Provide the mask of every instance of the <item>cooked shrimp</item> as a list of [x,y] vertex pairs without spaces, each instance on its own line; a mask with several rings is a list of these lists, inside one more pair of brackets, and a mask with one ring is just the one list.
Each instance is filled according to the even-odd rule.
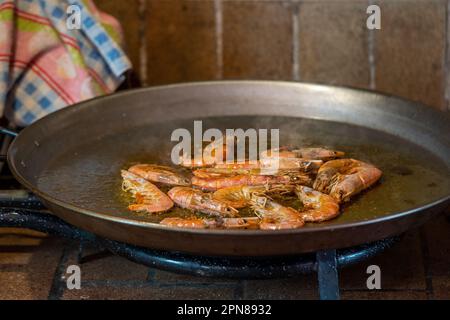
[[298,170],[302,172],[306,172],[317,173],[318,170],[323,163],[323,160],[317,160],[301,158],[285,157],[271,157],[267,158],[261,158],[260,163],[261,168],[268,170],[272,169],[283,170]]
[[235,186],[231,187],[223,188],[218,190],[213,193],[213,198],[220,201],[224,202],[233,207],[237,209],[245,207],[249,205],[252,195],[255,194],[263,195],[267,190],[266,186]]
[[279,148],[268,149],[260,153],[260,159],[269,158],[297,158],[298,154],[292,151],[292,148],[287,146],[283,146]]
[[228,176],[239,175],[270,175],[268,174],[264,174],[260,168],[222,168],[213,167],[211,168],[202,168],[192,171],[193,175],[200,178],[212,178]]
[[124,191],[130,191],[136,200],[136,203],[128,206],[128,209],[134,211],[145,211],[151,213],[166,211],[170,209],[173,205],[172,201],[169,197],[150,182],[141,177],[134,174],[126,170],[122,170],[121,173],[123,180],[122,187]]
[[180,165],[186,167],[191,168],[208,167],[216,164],[221,163],[226,160],[227,154],[227,143],[235,140],[234,136],[226,136],[225,141],[223,138],[212,142],[203,149],[198,151],[201,151],[201,157],[196,158],[192,158],[183,156],[180,157]]
[[195,168],[210,167],[218,163],[222,163],[226,158],[226,150],[224,146],[221,156],[220,154],[219,156],[219,151],[215,150],[211,151],[209,154],[204,151],[203,150],[202,154],[200,158],[193,158],[183,157],[185,156],[180,157],[180,165],[184,167],[191,168]]
[[261,166],[259,161],[257,160],[247,160],[243,161],[238,161],[230,163],[225,162],[216,164],[213,168],[222,169],[236,169],[234,170],[241,169],[257,169]]
[[328,194],[334,198],[339,202],[347,201],[352,196],[357,194],[363,190],[368,188],[378,181],[382,174],[382,171],[370,164],[354,159],[339,159],[337,160],[332,160],[327,162],[320,168],[314,184],[314,189]]
[[299,228],[304,226],[304,221],[301,215],[298,211],[294,209],[289,207],[285,207],[267,198],[263,197],[252,197],[252,207],[257,215],[261,218],[260,229],[278,230],[281,229],[294,229]]
[[340,151],[331,150],[323,148],[298,148],[298,149],[287,147],[282,147],[280,148],[267,150],[261,153],[261,158],[269,158],[273,157],[286,158],[301,158],[309,160],[319,160],[326,161],[338,158],[343,157],[345,153]]
[[291,192],[295,187],[292,185],[274,185],[272,186],[267,185],[263,186],[236,186],[224,188],[218,190],[213,193],[213,198],[221,201],[226,203],[231,206],[237,209],[247,207],[251,202],[252,196],[262,196],[270,194],[279,193],[279,194]]
[[[233,169],[211,168],[202,168],[193,171],[193,175],[199,178],[203,178],[207,179],[212,178],[229,177],[239,175],[264,176],[285,176],[289,175],[294,176],[304,176],[306,173],[297,169],[276,169],[268,168],[246,169]],[[312,173],[317,173],[317,169],[315,172],[309,172]]]
[[297,158],[267,158],[257,161],[252,161],[217,164],[213,167],[209,168],[203,168],[192,171],[194,175],[201,178],[211,178],[223,175],[273,175],[275,176],[284,175],[297,172],[313,173],[317,173],[318,170],[323,163],[321,160],[308,160]]
[[[196,217],[183,218],[177,217],[168,217],[160,221],[160,225],[165,225],[170,227],[187,228],[202,229],[209,228],[211,225],[208,220]],[[210,220],[214,222],[213,225],[214,227],[215,220]]]
[[128,171],[140,176],[145,179],[153,182],[157,182],[172,185],[177,185],[186,186],[190,185],[190,180],[179,173],[172,168],[164,166],[148,164],[138,164],[129,168]]
[[221,217],[226,216],[233,216],[237,214],[237,210],[231,207],[225,203],[218,200],[212,199],[212,193],[205,193],[199,190],[194,189],[187,187],[175,187],[168,191],[169,197],[178,205],[183,208],[189,209]]
[[247,186],[269,185],[280,184],[293,184],[312,185],[312,180],[309,174],[296,173],[298,174],[276,176],[264,175],[235,175],[233,176],[221,175],[211,178],[201,178],[194,176],[191,181],[193,185],[203,189],[213,191],[227,187],[248,185]]
[[297,186],[295,190],[296,193],[303,205],[306,210],[300,212],[302,216],[304,221],[309,222],[319,222],[332,219],[339,215],[339,205],[337,201],[332,197],[308,187],[304,186]]
[[257,229],[259,228],[260,220],[258,217],[239,217],[237,218],[225,218],[221,219],[219,226],[228,229]]
[[345,154],[344,152],[326,149],[324,148],[319,148],[315,147],[317,148],[302,148],[295,150],[294,151],[298,153],[300,158],[309,159],[313,159],[327,161],[334,159],[343,157]]
[[185,218],[173,217],[169,217],[171,218],[166,218],[161,221],[160,224],[172,227],[187,228],[195,228],[199,229],[214,228],[237,229],[255,229],[259,228],[260,219],[257,217],[228,218],[216,219],[209,219],[194,217]]

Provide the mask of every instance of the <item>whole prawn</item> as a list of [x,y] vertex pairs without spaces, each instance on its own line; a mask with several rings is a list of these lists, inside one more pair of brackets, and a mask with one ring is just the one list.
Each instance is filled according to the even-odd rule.
[[224,188],[218,190],[213,193],[213,198],[221,201],[226,203],[231,206],[237,209],[246,207],[250,205],[253,196],[265,196],[273,194],[278,194],[289,193],[294,190],[294,185],[280,185],[248,186],[244,185],[242,186],[236,186]]
[[328,194],[339,202],[348,201],[351,196],[355,195],[371,186],[380,179],[383,171],[368,163],[353,159],[339,159],[326,162],[319,170],[313,186],[318,191]]
[[327,161],[338,158],[343,157],[345,153],[344,152],[332,150],[324,148],[317,147],[313,148],[299,148],[285,147],[281,147],[276,149],[270,149],[262,152],[260,155],[261,158],[279,157],[280,158],[300,158],[310,160],[318,160]]
[[187,187],[173,187],[168,193],[169,197],[178,205],[183,208],[189,209],[212,215],[221,217],[228,216],[234,216],[239,212],[234,208],[221,201],[214,199],[213,198],[211,193],[205,193],[200,190],[195,189]]
[[290,207],[286,207],[271,200],[265,197],[261,197],[254,196],[252,199],[252,207],[255,212],[261,219],[260,225],[260,229],[272,230],[289,229],[294,229],[303,227],[305,223],[300,213],[296,210]]
[[230,176],[226,175],[221,175],[211,178],[201,178],[194,176],[191,181],[193,185],[201,188],[205,190],[213,191],[227,187],[238,186],[253,186],[264,185],[287,184],[294,184],[311,185],[313,180],[310,175],[306,174],[283,175],[279,176],[261,175],[248,175],[242,174],[240,175],[234,175]]
[[205,229],[209,228],[214,229],[218,228],[233,229],[255,229],[259,228],[259,224],[260,220],[258,217],[243,217],[233,218],[211,219],[195,217],[182,218],[176,217],[170,217],[162,220],[160,224],[172,227],[187,228]]
[[303,172],[312,172],[317,173],[317,171],[324,162],[321,160],[310,160],[299,158],[266,157],[259,160],[253,160],[230,163],[225,163],[217,164],[212,168],[206,168],[204,172],[229,173],[242,173],[253,174],[272,175],[278,171],[287,170],[297,170]]
[[305,210],[300,212],[304,221],[309,222],[320,222],[332,219],[339,215],[339,205],[337,201],[332,197],[308,187],[304,186],[296,186],[295,192],[304,206]]
[[217,163],[221,163],[226,160],[227,156],[227,144],[233,143],[234,146],[235,139],[236,140],[234,136],[226,136],[214,141],[209,144],[204,148],[198,150],[201,156],[202,157],[195,157],[193,158],[185,156],[184,155],[180,157],[180,165],[188,168],[192,168],[207,167],[215,165]]
[[131,192],[137,202],[128,206],[128,209],[132,211],[145,211],[151,213],[166,211],[173,207],[173,202],[169,197],[150,182],[139,176],[126,170],[122,170],[121,175],[123,179],[122,190]]
[[162,183],[172,185],[177,185],[186,186],[190,185],[190,180],[182,175],[172,168],[164,166],[149,164],[137,164],[129,168],[128,171],[133,173],[147,180],[154,182]]
[[[211,178],[230,177],[238,175],[259,176],[306,176],[309,174],[296,170],[298,169],[278,169],[276,170],[267,168],[247,169],[233,169],[211,168],[202,168],[193,171],[193,175],[199,178],[203,178],[207,179]],[[309,173],[312,174],[312,172]]]

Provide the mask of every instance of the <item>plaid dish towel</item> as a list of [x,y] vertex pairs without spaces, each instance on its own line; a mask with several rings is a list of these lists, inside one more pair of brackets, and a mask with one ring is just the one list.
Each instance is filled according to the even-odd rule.
[[[16,126],[26,126],[47,114],[72,104],[97,96],[113,92],[124,79],[124,73],[131,68],[131,63],[120,47],[121,37],[120,27],[115,19],[97,10],[93,2],[89,0],[20,0],[10,1],[0,0],[0,113]],[[67,23],[67,18],[72,18],[70,28]]]

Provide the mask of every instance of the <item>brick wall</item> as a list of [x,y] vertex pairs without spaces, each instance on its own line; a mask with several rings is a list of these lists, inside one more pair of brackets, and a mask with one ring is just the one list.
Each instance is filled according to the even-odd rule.
[[[448,11],[450,0],[126,0],[95,0],[98,7],[118,18],[124,27],[128,52],[143,85],[154,85],[178,82],[218,79],[265,79],[307,81],[372,89],[416,100],[442,110],[449,110],[448,66]],[[378,4],[381,9],[381,30],[370,31],[366,28],[367,10],[368,4]]]

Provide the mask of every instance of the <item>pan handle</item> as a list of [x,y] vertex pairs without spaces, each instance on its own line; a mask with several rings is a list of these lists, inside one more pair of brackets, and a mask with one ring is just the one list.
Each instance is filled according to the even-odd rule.
[[17,137],[18,135],[18,133],[16,132],[0,126],[0,133],[13,137]]

